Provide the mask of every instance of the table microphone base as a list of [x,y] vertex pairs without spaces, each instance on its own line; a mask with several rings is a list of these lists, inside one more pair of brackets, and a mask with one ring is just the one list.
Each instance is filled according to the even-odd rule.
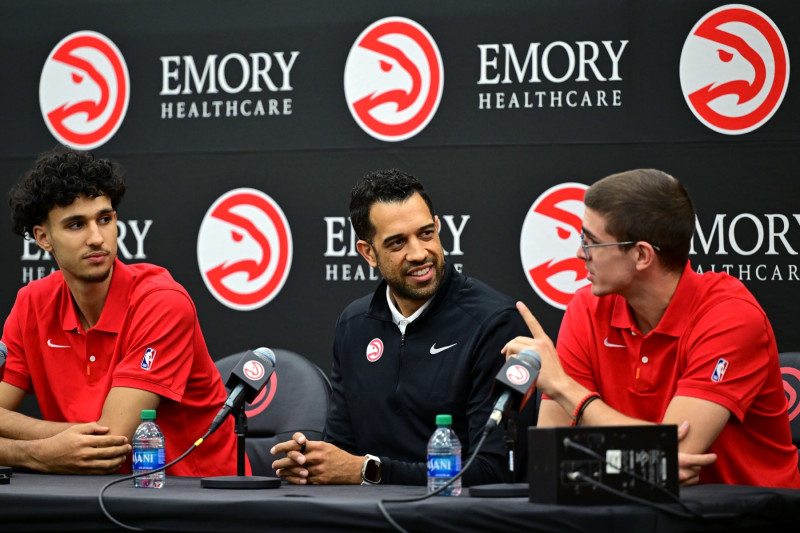
[[469,497],[494,497],[498,498],[521,497],[529,497],[529,483],[499,483],[497,484],[489,484],[469,487]]
[[230,489],[268,489],[281,487],[281,478],[258,476],[219,476],[211,477],[201,478],[201,488]]

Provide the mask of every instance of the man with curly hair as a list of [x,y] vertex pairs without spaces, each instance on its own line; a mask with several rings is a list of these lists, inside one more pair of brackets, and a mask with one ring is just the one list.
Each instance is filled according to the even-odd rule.
[[[0,371],[0,462],[46,472],[97,474],[131,470],[125,461],[142,409],[158,409],[158,421],[165,434],[167,462],[176,458],[204,434],[227,395],[222,380],[208,352],[191,298],[164,268],[148,264],[124,265],[117,257],[117,207],[126,190],[121,168],[108,160],[61,147],[40,156],[31,171],[9,192],[14,232],[35,241],[40,248],[53,256],[60,270],[21,289],[4,327],[2,339],[8,350],[6,365]],[[231,419],[218,432],[206,439],[194,453],[167,471],[171,475],[202,476],[235,474],[236,447]],[[35,420],[15,412],[27,393],[35,393],[44,420]]]

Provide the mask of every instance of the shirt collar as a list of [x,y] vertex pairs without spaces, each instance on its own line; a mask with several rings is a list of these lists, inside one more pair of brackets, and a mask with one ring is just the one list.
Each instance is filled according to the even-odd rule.
[[133,273],[129,267],[116,258],[109,289],[101,315],[97,323],[93,329],[111,333],[118,333],[121,329],[122,323],[126,315],[129,302],[129,294],[133,283],[134,277]]
[[[688,325],[689,317],[695,294],[699,287],[702,276],[693,271],[689,262],[687,261],[675,291],[663,315],[653,332],[679,338]],[[612,327],[625,330],[637,331],[637,328],[629,306],[624,298],[618,295],[613,295],[614,300],[611,323]]]
[[393,322],[397,325],[400,330],[401,334],[405,334],[406,326],[419,317],[431,304],[432,298],[429,298],[418,310],[408,317],[403,316],[395,306],[392,300],[390,290],[387,284],[386,291],[386,296],[388,305],[392,316]]

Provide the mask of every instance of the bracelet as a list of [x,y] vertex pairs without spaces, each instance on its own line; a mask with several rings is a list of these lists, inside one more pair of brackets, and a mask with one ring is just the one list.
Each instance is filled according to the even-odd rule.
[[592,392],[588,394],[577,404],[572,416],[571,426],[577,426],[585,410],[589,404],[595,400],[600,399],[600,394],[596,392]]

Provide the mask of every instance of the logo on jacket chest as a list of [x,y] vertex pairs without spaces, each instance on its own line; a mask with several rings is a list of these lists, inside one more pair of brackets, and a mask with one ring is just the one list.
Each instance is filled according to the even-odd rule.
[[375,338],[367,344],[366,353],[366,357],[369,362],[374,362],[378,361],[381,357],[384,350],[384,346],[383,341],[379,338]]

